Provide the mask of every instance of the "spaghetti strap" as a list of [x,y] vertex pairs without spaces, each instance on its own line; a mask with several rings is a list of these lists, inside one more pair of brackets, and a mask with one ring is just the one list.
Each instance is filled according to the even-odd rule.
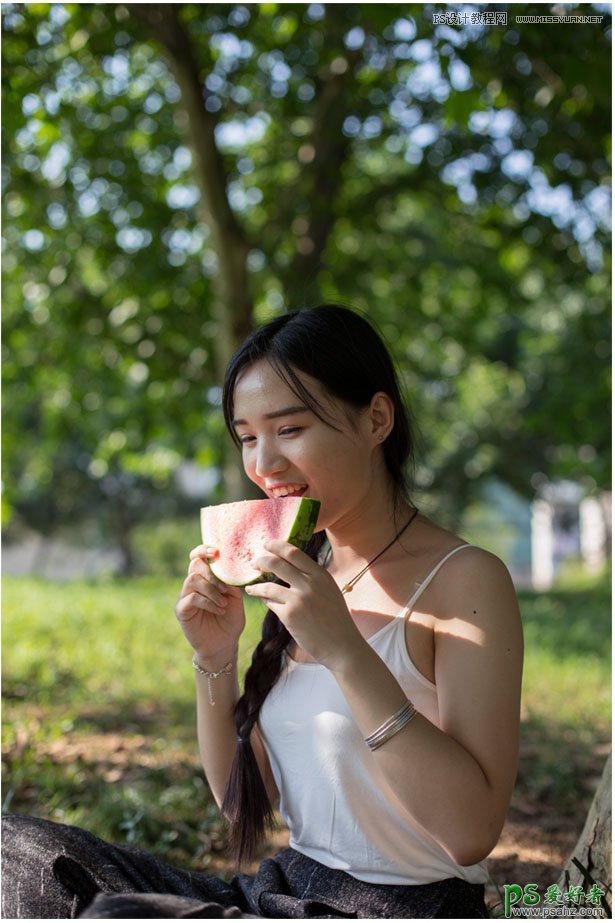
[[401,612],[400,615],[405,617],[434,578],[440,569],[448,559],[464,548],[476,547],[468,543],[457,546],[447,553],[434,567],[412,595]]

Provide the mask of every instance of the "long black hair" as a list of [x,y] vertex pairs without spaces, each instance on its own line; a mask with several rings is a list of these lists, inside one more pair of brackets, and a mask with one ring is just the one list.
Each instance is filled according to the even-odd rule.
[[[402,397],[393,362],[384,342],[369,321],[357,312],[337,305],[327,304],[285,313],[256,330],[235,353],[227,368],[223,390],[223,407],[226,425],[238,446],[239,440],[233,426],[235,388],[241,373],[258,361],[266,360],[272,366],[304,404],[329,425],[335,425],[325,408],[305,386],[297,372],[310,376],[318,381],[329,395],[356,409],[367,408],[375,392],[384,391],[394,404],[394,425],[382,448],[396,499],[409,499],[414,463],[414,444],[410,413]],[[235,707],[234,716],[238,738],[237,749],[223,801],[222,810],[230,824],[230,840],[239,862],[252,857],[267,828],[273,824],[273,813],[249,739],[263,702],[279,676],[283,653],[292,637],[273,611],[268,610],[263,623],[262,638],[255,650],[245,678],[244,692]],[[323,531],[312,538],[306,552],[315,560],[326,539]]]

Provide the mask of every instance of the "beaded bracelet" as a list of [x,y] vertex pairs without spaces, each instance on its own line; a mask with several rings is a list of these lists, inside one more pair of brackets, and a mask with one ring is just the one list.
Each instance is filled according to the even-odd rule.
[[401,708],[370,735],[364,739],[370,750],[375,751],[395,735],[413,719],[416,714],[416,710],[413,704],[408,700]]

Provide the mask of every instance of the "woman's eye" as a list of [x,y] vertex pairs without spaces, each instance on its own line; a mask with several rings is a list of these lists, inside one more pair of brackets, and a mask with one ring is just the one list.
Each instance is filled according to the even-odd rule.
[[[301,431],[302,427],[292,426],[294,427],[284,427],[278,431],[278,435],[283,436],[292,435]],[[254,443],[256,440],[256,436],[247,434],[238,436],[239,441],[241,445],[248,445]]]

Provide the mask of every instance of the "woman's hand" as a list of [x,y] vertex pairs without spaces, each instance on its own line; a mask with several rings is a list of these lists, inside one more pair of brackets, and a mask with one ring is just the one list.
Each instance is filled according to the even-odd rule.
[[207,562],[217,555],[217,550],[201,544],[190,552],[190,565],[174,612],[187,639],[196,652],[200,664],[205,668],[216,669],[236,654],[239,638],[245,626],[245,613],[240,589],[223,584],[213,574]]
[[329,573],[298,548],[279,539],[266,543],[264,552],[252,561],[252,566],[266,573],[272,573],[286,583],[288,587],[273,583],[252,584],[244,589],[249,595],[260,598],[281,620],[297,644],[317,661],[332,670],[339,668],[343,660],[352,655],[352,651],[364,641],[351,616],[339,588]]

